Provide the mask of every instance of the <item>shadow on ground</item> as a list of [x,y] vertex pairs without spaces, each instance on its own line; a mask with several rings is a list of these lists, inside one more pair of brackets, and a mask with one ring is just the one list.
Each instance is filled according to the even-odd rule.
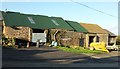
[[[83,64],[88,63],[116,63],[120,62],[119,60],[113,60],[116,59],[120,58],[120,56],[116,56],[107,58],[101,58],[99,59],[93,58],[90,56],[85,55],[81,54],[77,54],[65,52],[49,47],[33,48],[29,48],[24,50],[24,47],[23,49],[19,49],[18,51],[18,49],[8,48],[3,47],[2,52],[2,63],[3,67],[8,66],[6,65],[11,66],[9,65],[14,66],[14,65],[17,66],[22,65],[22,63],[28,63],[33,64],[34,67],[34,64],[38,63],[42,63],[55,64],[61,65],[64,64],[72,64],[85,63]],[[25,66],[28,67],[30,66]]]

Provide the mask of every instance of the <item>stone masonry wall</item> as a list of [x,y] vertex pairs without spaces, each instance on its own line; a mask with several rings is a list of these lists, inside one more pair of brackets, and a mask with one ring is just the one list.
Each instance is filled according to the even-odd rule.
[[28,27],[19,27],[11,28],[13,27],[4,26],[4,32],[3,32],[5,36],[18,38],[19,39],[28,40],[26,41],[31,41],[31,31],[30,33],[31,29]]

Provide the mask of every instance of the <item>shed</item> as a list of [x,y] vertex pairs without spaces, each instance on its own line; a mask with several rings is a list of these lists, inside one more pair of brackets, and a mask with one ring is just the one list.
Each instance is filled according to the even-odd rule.
[[108,44],[108,33],[102,28],[96,24],[80,23],[80,25],[84,27],[89,33],[86,33],[86,39],[85,37],[86,41],[85,39],[86,43],[85,41],[86,45],[84,45],[88,48],[90,45],[90,43],[95,42],[105,42],[107,46]]

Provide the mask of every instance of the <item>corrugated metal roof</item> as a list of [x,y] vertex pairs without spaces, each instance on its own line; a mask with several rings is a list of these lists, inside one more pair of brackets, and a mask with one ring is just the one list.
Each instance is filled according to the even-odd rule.
[[117,36],[115,34],[106,29],[103,30],[107,31],[110,36]]
[[84,27],[89,33],[106,33],[107,35],[107,32],[99,26],[96,24],[92,24],[80,23],[80,25]]
[[50,17],[52,21],[56,26],[55,28],[62,29],[70,30],[74,30],[63,18],[59,17]]
[[70,25],[66,23],[68,22],[66,22],[60,17],[51,17],[40,15],[25,14],[24,14],[17,12],[2,12],[3,18],[4,22],[5,20],[5,25],[8,26],[24,26],[33,28],[44,29],[63,29],[72,30],[74,29],[70,26],[68,26]]
[[66,20],[66,22],[75,30],[73,31],[80,32],[87,32],[85,33],[89,32],[77,22],[71,21]]
[[33,28],[44,29],[49,29],[54,28],[57,26],[50,20],[52,19],[47,16],[39,15],[24,14],[13,12],[2,12],[3,18],[4,22],[5,20],[5,25],[8,26],[24,26]]

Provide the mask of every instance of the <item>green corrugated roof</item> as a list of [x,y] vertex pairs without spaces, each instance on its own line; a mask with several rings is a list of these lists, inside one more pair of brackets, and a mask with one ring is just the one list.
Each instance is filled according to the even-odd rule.
[[84,33],[89,32],[77,22],[71,21],[66,20],[67,23],[77,32],[86,32]]
[[72,30],[74,29],[62,18],[60,17],[50,17],[53,22],[56,26],[55,28],[63,29]]
[[33,28],[44,29],[54,29],[52,28],[59,29],[63,29],[72,30],[74,29],[70,26],[69,25],[69,24],[60,17],[51,17],[40,15],[25,14],[24,14],[17,12],[2,12],[3,18],[4,22],[5,20],[5,25],[8,26],[24,26]]
[[48,29],[56,27],[56,26],[51,20],[48,16],[38,15],[24,14],[12,12],[2,12],[3,18],[4,22],[5,20],[5,25],[8,26],[24,26],[33,28],[44,29]]

